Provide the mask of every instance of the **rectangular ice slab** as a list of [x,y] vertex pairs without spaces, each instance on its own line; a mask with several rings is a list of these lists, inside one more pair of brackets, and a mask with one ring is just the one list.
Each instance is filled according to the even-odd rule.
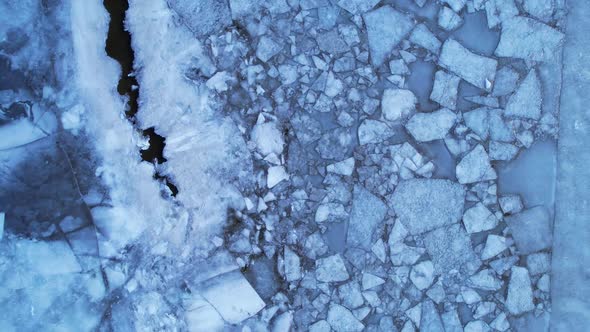
[[390,198],[389,204],[394,210],[399,219],[411,234],[418,234],[426,232],[442,226],[458,222],[461,219],[464,205],[465,192],[462,186],[454,182],[448,180],[434,179],[413,179],[400,183]]
[[414,24],[410,17],[400,12],[395,10],[390,6],[386,5],[367,13],[363,16],[367,31],[370,54],[372,63],[375,67],[379,67],[385,61],[388,56],[397,45],[412,29]]
[[226,321],[231,324],[237,324],[259,312],[266,305],[241,273],[238,271],[233,271],[218,276],[205,282],[201,294],[216,310],[223,318]]
[[440,65],[448,70],[453,72],[461,78],[477,87],[486,90],[491,90],[496,73],[497,61],[493,59],[478,55],[472,52],[453,39],[448,39],[443,45],[439,61]]

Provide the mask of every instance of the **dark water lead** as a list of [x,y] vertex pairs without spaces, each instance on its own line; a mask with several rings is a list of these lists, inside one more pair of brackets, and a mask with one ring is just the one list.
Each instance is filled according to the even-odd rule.
[[[125,12],[129,8],[128,1],[124,0],[104,0],[103,4],[110,16],[109,29],[105,48],[107,55],[114,59],[120,64],[122,71],[117,88],[120,95],[128,96],[127,108],[125,112],[129,121],[135,124],[135,116],[138,111],[139,84],[133,74],[134,52],[131,43],[131,36],[129,32],[125,30]],[[157,134],[154,128],[149,128],[142,131],[143,135],[149,138],[149,148],[139,152],[143,160],[155,164],[160,164],[166,162],[163,153],[165,145],[165,138]],[[178,188],[166,177],[156,172],[154,178],[164,182],[174,197],[178,192]]]

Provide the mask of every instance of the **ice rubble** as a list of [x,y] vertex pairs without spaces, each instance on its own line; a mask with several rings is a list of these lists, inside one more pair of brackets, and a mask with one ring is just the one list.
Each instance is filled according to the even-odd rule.
[[[498,188],[497,162],[510,161],[540,138],[556,129],[543,103],[547,85],[542,61],[552,61],[564,37],[550,22],[555,9],[544,10],[529,1],[515,7],[513,1],[468,1],[416,2],[406,11],[371,0],[339,1],[207,1],[192,3],[177,1],[131,2],[126,24],[131,33],[136,59],[134,66],[141,93],[135,125],[139,128],[153,127],[166,138],[165,162],[157,170],[174,180],[180,190],[174,203],[159,196],[159,185],[151,179],[154,169],[138,162],[136,145],[142,144],[130,124],[113,112],[91,112],[98,109],[124,110],[124,100],[113,93],[118,70],[108,58],[91,50],[102,49],[107,19],[98,2],[87,7],[72,2],[72,24],[80,29],[73,36],[79,86],[85,111],[72,107],[60,117],[61,125],[74,133],[81,124],[95,138],[99,156],[118,155],[122,159],[105,158],[99,172],[110,191],[109,205],[91,208],[96,232],[70,217],[59,224],[67,232],[68,246],[53,244],[46,251],[59,250],[67,260],[65,275],[100,266],[113,289],[90,288],[82,291],[99,300],[114,294],[125,300],[111,307],[112,326],[145,329],[223,330],[229,326],[255,330],[309,329],[318,331],[403,330],[508,330],[517,315],[546,310],[550,305],[548,290],[552,244],[550,213]],[[488,25],[502,30],[495,57],[481,55],[445,32],[459,28],[467,12],[486,11]],[[29,143],[48,136],[26,117],[3,122],[0,131],[13,132],[15,125],[31,135],[14,137]],[[416,86],[412,73],[431,67],[432,86]],[[98,253],[126,264],[78,258]],[[523,16],[522,9],[545,22]],[[103,69],[99,75],[93,73],[98,63]],[[440,168],[451,169],[450,174],[436,172]],[[40,262],[35,271],[45,274]],[[526,59],[521,64],[507,58]]]

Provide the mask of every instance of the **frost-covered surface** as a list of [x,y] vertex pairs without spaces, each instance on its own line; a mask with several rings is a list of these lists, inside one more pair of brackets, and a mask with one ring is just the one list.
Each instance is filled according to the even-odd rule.
[[[134,54],[133,72],[139,93],[137,115],[125,118],[127,98],[116,91],[121,69],[105,52],[110,18],[100,0],[55,2],[30,0],[1,2],[0,13],[11,18],[0,23],[0,161],[2,168],[0,199],[0,308],[0,330],[203,331],[241,330],[246,331],[542,331],[552,327],[574,331],[588,318],[584,305],[566,302],[571,297],[588,301],[570,290],[587,288],[571,271],[571,225],[553,218],[585,218],[582,202],[574,217],[563,210],[578,198],[555,198],[556,163],[571,176],[565,159],[555,161],[558,119],[577,130],[585,124],[559,113],[563,43],[569,42],[563,1],[501,0],[382,1],[370,0],[282,0],[130,1],[125,20]],[[166,140],[158,164],[141,161],[140,152],[151,144],[140,134],[148,127]],[[179,189],[174,197],[162,177]],[[577,137],[570,132],[566,143],[567,148]],[[557,315],[550,293],[560,304]],[[575,237],[582,244],[586,232]]]

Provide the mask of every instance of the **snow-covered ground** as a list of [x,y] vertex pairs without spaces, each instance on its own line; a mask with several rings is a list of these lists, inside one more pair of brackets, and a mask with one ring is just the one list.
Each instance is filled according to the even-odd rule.
[[[105,9],[109,1],[21,1],[1,0],[0,47],[0,281],[0,330],[201,331],[549,331],[583,331],[588,322],[588,279],[584,270],[588,212],[584,198],[588,176],[583,168],[587,120],[582,109],[586,64],[576,55],[584,51],[587,4],[572,0],[573,14],[567,15],[564,0],[200,0],[129,0]],[[158,150],[144,133],[161,135],[163,151],[154,164],[141,159],[148,147]],[[111,58],[114,46],[133,63],[132,71]],[[121,87],[120,78],[132,78],[138,101]],[[114,35],[112,28],[125,24],[124,37]]]

